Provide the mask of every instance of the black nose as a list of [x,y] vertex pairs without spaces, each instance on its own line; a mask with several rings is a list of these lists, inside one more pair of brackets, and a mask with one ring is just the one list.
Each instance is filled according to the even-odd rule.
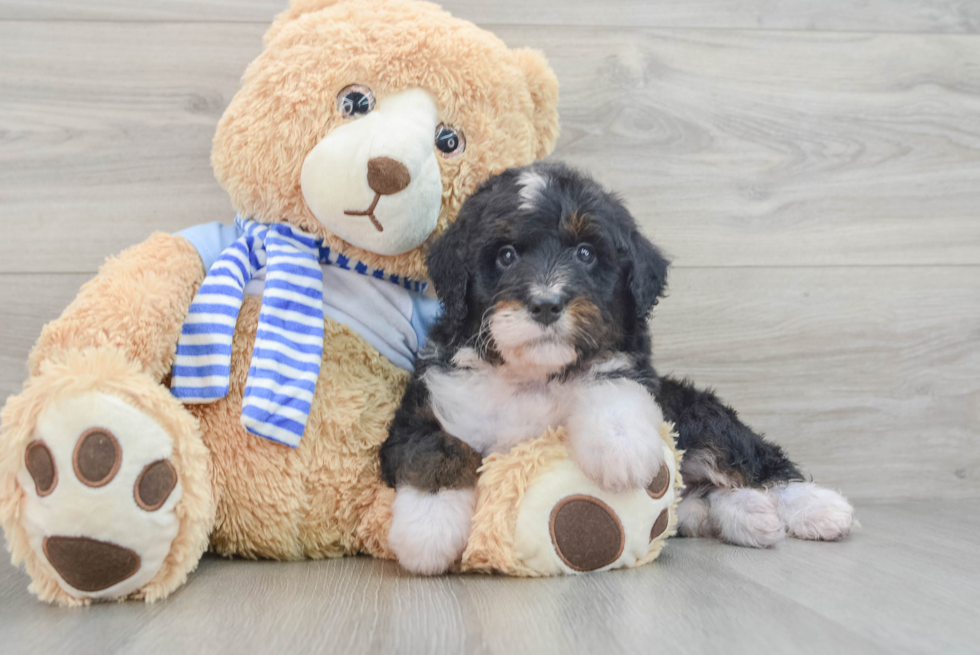
[[565,301],[559,296],[555,295],[553,296],[539,296],[531,299],[528,303],[528,308],[533,319],[538,322],[546,326],[552,324],[560,318],[565,309]]

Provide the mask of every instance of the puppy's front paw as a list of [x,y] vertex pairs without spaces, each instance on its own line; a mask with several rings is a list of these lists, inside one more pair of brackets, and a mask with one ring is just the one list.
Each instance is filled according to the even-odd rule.
[[664,467],[665,445],[659,433],[659,428],[663,421],[662,413],[647,391],[635,383],[623,380],[610,382],[590,391],[586,402],[571,418],[567,426],[572,449],[583,472],[604,489],[616,493],[647,486],[657,478]]
[[433,493],[421,491],[409,486],[400,486],[397,491],[395,500],[392,506],[392,522],[389,534],[389,544],[401,565],[411,572],[423,575],[436,575],[449,570],[463,552],[469,537],[476,498],[475,489],[445,490]]

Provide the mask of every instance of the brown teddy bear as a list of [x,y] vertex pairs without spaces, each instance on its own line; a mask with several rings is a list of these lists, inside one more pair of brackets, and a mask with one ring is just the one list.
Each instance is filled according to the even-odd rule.
[[[160,233],[110,259],[59,318],[46,326],[30,356],[28,382],[3,408],[0,438],[0,514],[14,562],[24,562],[39,598],[69,605],[114,598],[161,599],[182,584],[207,548],[226,556],[284,559],[332,557],[358,553],[391,558],[387,536],[393,492],[379,480],[377,453],[438,303],[426,290],[426,245],[453,221],[463,200],[489,175],[549,154],[558,135],[557,80],[539,52],[510,49],[496,37],[427,3],[404,0],[295,0],[267,31],[264,50],[252,64],[218,126],[211,160],[240,217],[234,225],[205,225],[174,235]],[[662,489],[610,496],[590,483],[570,460],[558,432],[484,461],[472,534],[460,569],[539,575],[632,565],[652,560],[673,528],[678,456],[672,453]],[[588,540],[576,528],[589,520]]]

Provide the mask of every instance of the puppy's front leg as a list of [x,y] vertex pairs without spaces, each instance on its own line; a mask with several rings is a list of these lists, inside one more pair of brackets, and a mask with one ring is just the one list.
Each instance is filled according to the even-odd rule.
[[648,486],[664,464],[664,443],[659,432],[664,415],[649,391],[642,385],[626,378],[614,378],[591,382],[579,392],[578,401],[567,422],[569,440],[576,458],[584,473],[607,491],[617,492]]
[[473,514],[475,510],[477,470],[482,460],[481,456],[465,443],[443,431],[435,419],[418,417],[427,413],[424,407],[413,409],[404,405],[396,416],[389,435],[380,452],[382,475],[387,484],[396,489],[396,497],[392,507],[392,522],[389,534],[389,544],[401,565],[411,572],[427,575],[435,575],[449,570],[463,552],[469,537]]

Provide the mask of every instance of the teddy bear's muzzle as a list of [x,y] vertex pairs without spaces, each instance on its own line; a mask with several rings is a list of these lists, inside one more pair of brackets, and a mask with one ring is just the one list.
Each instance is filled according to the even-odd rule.
[[393,256],[408,252],[425,242],[437,227],[444,188],[434,140],[440,116],[435,99],[423,89],[413,88],[379,98],[377,107],[363,116],[346,120],[321,139],[305,157],[301,174],[301,186],[304,199],[313,216],[332,233],[356,247],[378,254]]
[[407,188],[411,182],[411,174],[407,167],[397,160],[387,157],[376,157],[368,160],[367,175],[368,186],[375,192],[375,196],[369,207],[365,211],[345,210],[343,214],[351,216],[367,216],[378,232],[384,232],[384,227],[377,219],[374,212],[382,196],[395,194]]

